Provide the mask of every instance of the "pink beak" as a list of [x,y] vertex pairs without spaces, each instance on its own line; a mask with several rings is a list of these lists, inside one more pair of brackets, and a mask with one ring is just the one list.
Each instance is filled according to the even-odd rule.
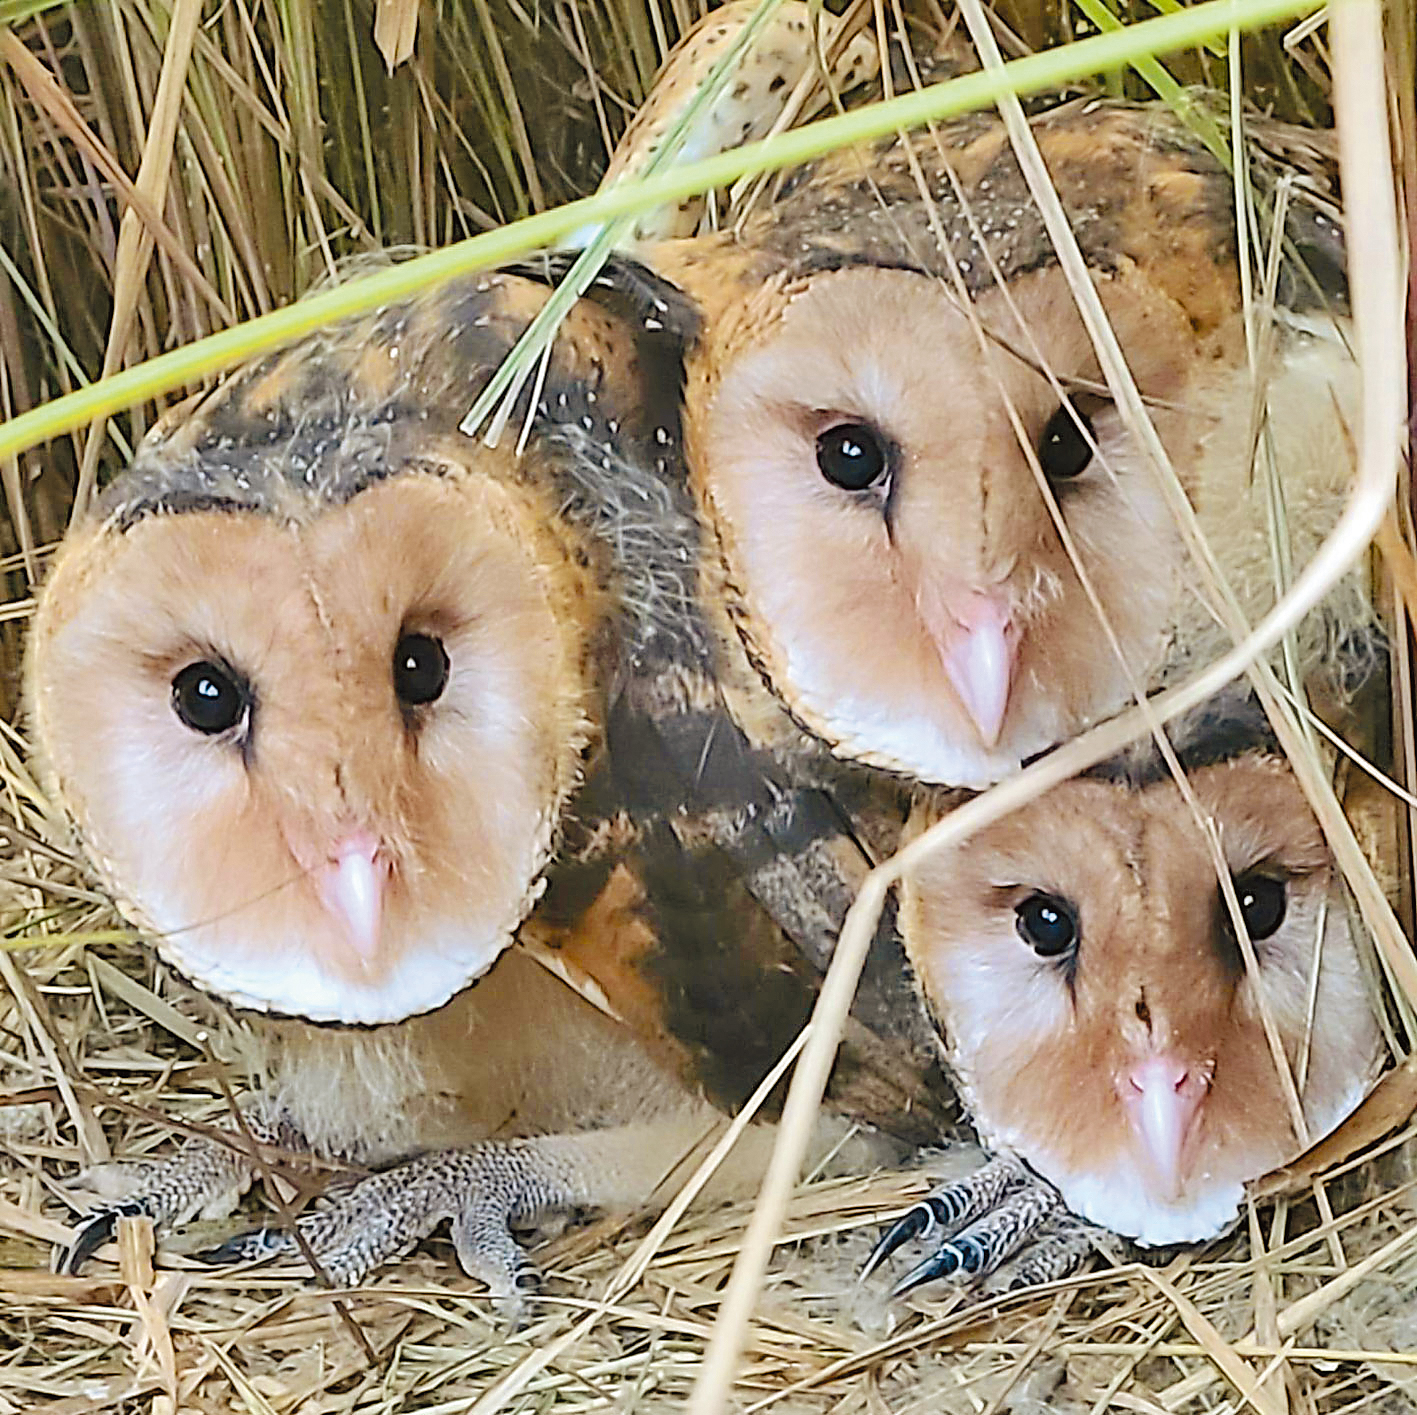
[[1119,1085],[1124,1106],[1163,1195],[1171,1200],[1180,1197],[1201,1107],[1210,1087],[1207,1075],[1173,1057],[1152,1055],[1133,1069]]
[[317,891],[325,907],[343,926],[347,940],[360,959],[367,962],[373,958],[380,941],[384,894],[389,875],[389,864],[379,853],[380,842],[368,831],[357,831],[335,842],[326,860],[314,867],[313,876]]
[[999,597],[973,591],[961,604],[947,608],[948,621],[934,632],[945,671],[984,744],[991,747],[998,741],[1007,711],[1017,656],[1016,636],[1007,610]]

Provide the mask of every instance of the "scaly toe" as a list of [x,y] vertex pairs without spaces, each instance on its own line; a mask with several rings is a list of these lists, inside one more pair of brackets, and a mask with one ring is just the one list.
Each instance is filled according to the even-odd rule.
[[224,1265],[261,1260],[279,1255],[289,1255],[295,1252],[296,1246],[290,1235],[278,1229],[264,1228],[251,1233],[240,1235],[213,1248],[204,1250],[193,1255],[197,1260],[209,1265]]

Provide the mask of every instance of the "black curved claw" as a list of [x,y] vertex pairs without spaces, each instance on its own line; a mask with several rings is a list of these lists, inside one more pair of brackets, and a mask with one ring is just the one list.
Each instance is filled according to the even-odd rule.
[[60,1255],[56,1268],[57,1273],[64,1275],[76,1275],[101,1246],[113,1238],[119,1218],[143,1216],[147,1211],[139,1201],[124,1201],[93,1211],[77,1227],[75,1241]]
[[929,1198],[915,1205],[881,1236],[862,1268],[858,1281],[865,1282],[879,1266],[907,1242],[930,1231],[935,1225],[937,1220]]
[[951,1230],[969,1217],[976,1206],[974,1192],[966,1185],[953,1185],[927,1196],[915,1205],[882,1236],[865,1263],[858,1280],[863,1282],[889,1257],[905,1243],[918,1236],[926,1236],[937,1228]]
[[296,1247],[293,1238],[279,1229],[263,1228],[251,1233],[239,1235],[221,1244],[192,1255],[200,1262],[215,1266],[263,1259],[281,1254],[294,1252]]
[[936,1279],[951,1277],[961,1273],[970,1276],[975,1276],[990,1269],[991,1251],[988,1246],[966,1235],[946,1242],[898,1281],[892,1289],[890,1294],[893,1299],[901,1297],[918,1287]]

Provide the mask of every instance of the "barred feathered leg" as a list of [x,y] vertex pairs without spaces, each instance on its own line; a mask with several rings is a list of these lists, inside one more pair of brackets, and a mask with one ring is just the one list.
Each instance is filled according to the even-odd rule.
[[1000,1295],[1058,1280],[1076,1271],[1095,1250],[1118,1245],[1116,1237],[1097,1228],[1060,1206],[1026,1240],[1020,1251],[981,1283],[981,1290],[990,1295]]

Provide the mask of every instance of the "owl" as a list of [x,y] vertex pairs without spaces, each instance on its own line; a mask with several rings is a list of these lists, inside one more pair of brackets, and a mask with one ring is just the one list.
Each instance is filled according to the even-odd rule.
[[[353,1282],[449,1218],[461,1263],[511,1301],[533,1271],[508,1226],[549,1211],[645,1201],[760,1083],[809,1012],[817,976],[730,870],[678,875],[690,854],[650,829],[608,851],[564,848],[586,817],[585,799],[621,781],[609,772],[608,731],[642,665],[690,656],[707,642],[689,591],[694,525],[671,471],[677,431],[677,314],[666,300],[648,329],[617,281],[575,308],[522,415],[531,434],[526,449],[487,447],[457,430],[482,385],[549,294],[530,269],[472,278],[311,337],[168,417],[63,548],[41,600],[28,649],[29,720],[38,758],[81,843],[126,915],[210,1004],[247,1011],[270,1078],[241,1121],[257,1143],[379,1168],[413,1154],[300,1221],[299,1241],[332,1281]],[[264,1163],[234,1138],[194,1140],[169,1158],[128,1170],[135,1192],[91,1215],[64,1261],[75,1270],[130,1212],[167,1226],[230,1209]],[[858,1026],[846,1041],[837,1107],[899,1134],[937,1134],[953,1104],[935,1061]],[[224,1254],[257,1256],[291,1248],[292,1234],[261,1230]],[[729,1189],[760,1169],[766,1142],[756,1131],[727,1173]],[[561,977],[512,944],[520,928]],[[635,300],[656,299],[654,282],[632,275]],[[736,780],[712,787],[731,804]]]
[[[700,330],[685,355],[684,456],[702,537],[700,583],[724,694],[749,739],[791,762],[802,780],[832,757],[929,783],[981,789],[1041,752],[1214,656],[1228,640],[1204,602],[1155,466],[1124,426],[999,118],[978,114],[937,126],[929,137],[893,137],[789,172],[779,193],[726,233],[643,245],[637,256],[694,301]],[[1248,367],[1231,176],[1194,135],[1158,106],[1076,100],[1030,120],[1100,297],[1185,493],[1246,614],[1256,619],[1275,598],[1269,477],[1251,468],[1257,443],[1276,466],[1293,562],[1302,564],[1339,515],[1350,475],[1357,372],[1344,337],[1341,231],[1318,179],[1330,179],[1324,136],[1264,125],[1270,160],[1256,171],[1264,212],[1279,181],[1294,182],[1283,235],[1290,250],[1264,331],[1265,367]],[[1322,675],[1338,642],[1372,615],[1356,575],[1304,629],[1299,661]]]
[[[1174,740],[1194,797],[1186,799],[1155,747],[1143,747],[1055,789],[950,850],[925,858],[902,882],[901,925],[915,978],[977,1131],[1000,1159],[925,1202],[885,1236],[872,1265],[912,1237],[944,1226],[945,1235],[898,1289],[951,1273],[987,1274],[1041,1229],[1048,1241],[1021,1260],[1028,1278],[1055,1276],[1082,1251],[1060,1225],[1064,1210],[1147,1248],[1208,1240],[1236,1221],[1247,1182],[1292,1158],[1336,1126],[1363,1099],[1382,1056],[1376,997],[1338,871],[1287,761],[1276,755],[1261,713],[1250,706],[1182,722]],[[920,827],[937,817],[937,808],[921,803]]]
[[[332,331],[251,367],[159,428],[63,549],[45,589],[28,648],[29,719],[37,752],[84,848],[129,918],[181,974],[203,992],[244,1009],[327,1022],[392,1025],[426,1012],[436,1019],[347,1038],[300,1022],[266,1026],[277,1056],[273,1092],[251,1112],[256,1133],[377,1160],[492,1133],[512,1114],[554,1129],[558,1109],[533,1056],[512,1058],[513,997],[538,998],[554,980],[522,964],[487,991],[444,1005],[495,965],[542,888],[558,825],[599,725],[600,679],[611,615],[607,581],[584,532],[563,515],[549,445],[492,451],[457,432],[458,419],[546,293],[523,279],[471,279]],[[631,331],[587,303],[564,331],[541,394],[567,418],[608,427],[628,446],[652,417]],[[228,1203],[250,1177],[250,1157],[203,1145],[156,1172],[139,1208],[166,1223]],[[616,1049],[583,1003],[562,1028],[571,1055],[582,1019],[608,1058]],[[111,1228],[111,1210],[97,1217],[74,1260]],[[428,1094],[458,1097],[453,1115],[429,1114]],[[538,1010],[553,1017],[571,1005],[542,997]],[[609,1082],[593,1094],[649,1094]]]

